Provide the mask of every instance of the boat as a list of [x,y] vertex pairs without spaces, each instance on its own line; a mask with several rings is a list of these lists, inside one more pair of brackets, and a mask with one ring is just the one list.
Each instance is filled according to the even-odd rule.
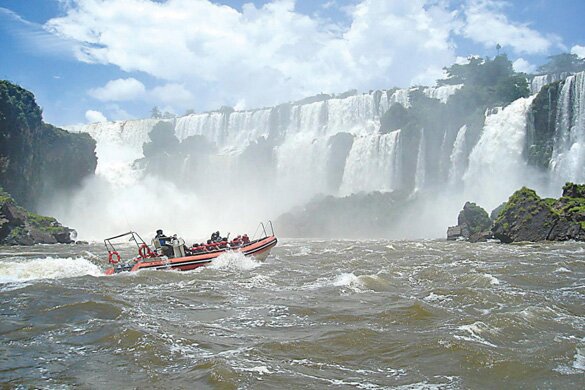
[[[210,264],[213,260],[226,253],[231,252],[241,253],[245,256],[251,256],[259,260],[265,260],[278,241],[274,233],[272,224],[269,220],[270,235],[264,223],[260,224],[262,236],[256,239],[249,239],[247,235],[239,236],[231,240],[223,239],[205,244],[196,244],[190,247],[186,246],[184,240],[175,235],[171,237],[168,244],[162,247],[158,239],[153,239],[150,246],[142,239],[138,233],[131,231],[108,238],[104,240],[108,256],[108,262],[113,265],[105,271],[105,275],[111,275],[148,269],[153,270],[175,270],[186,271]],[[120,252],[115,248],[122,239],[136,243],[137,256],[122,262]]]

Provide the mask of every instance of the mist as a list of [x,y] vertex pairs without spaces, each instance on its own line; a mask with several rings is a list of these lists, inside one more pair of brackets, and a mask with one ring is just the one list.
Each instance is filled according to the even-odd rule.
[[[160,228],[196,242],[206,239],[212,231],[253,234],[258,222],[277,219],[284,213],[306,213],[305,223],[321,223],[317,235],[328,237],[443,238],[448,225],[453,225],[465,201],[475,202],[490,212],[522,186],[530,186],[542,196],[559,196],[561,182],[582,178],[582,151],[579,135],[556,146],[550,170],[537,169],[526,162],[525,154],[531,106],[535,95],[519,99],[504,107],[486,111],[482,127],[474,129],[456,122],[417,130],[405,128],[384,129],[382,117],[394,103],[409,108],[414,92],[441,108],[461,87],[456,85],[436,88],[378,91],[362,94],[353,93],[336,97],[327,95],[258,110],[238,111],[227,109],[163,120],[151,119],[93,124],[71,129],[90,134],[97,142],[98,165],[95,176],[86,180],[80,190],[62,199],[44,202],[42,209],[78,231],[80,239],[97,240],[131,229],[147,235]],[[374,192],[402,194],[402,200],[379,206],[360,194]],[[581,103],[568,99],[561,108],[572,112],[582,112]],[[335,216],[335,207],[354,209],[343,215],[365,216],[358,218]],[[570,88],[582,88],[582,83],[572,82],[565,93],[570,94]],[[332,202],[343,197],[349,200],[337,207]],[[368,219],[387,218],[382,223],[370,224]],[[334,196],[324,203],[314,201],[329,195]],[[396,209],[386,214],[385,207]],[[316,234],[307,229],[307,237]],[[438,122],[430,116],[425,120]]]

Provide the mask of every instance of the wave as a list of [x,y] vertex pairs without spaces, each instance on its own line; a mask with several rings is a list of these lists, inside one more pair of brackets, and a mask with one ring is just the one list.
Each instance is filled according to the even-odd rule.
[[359,293],[369,291],[386,291],[389,287],[389,282],[377,275],[360,275],[358,276],[353,273],[342,273],[332,278],[321,278],[314,282],[306,286],[306,288],[312,290],[327,287],[335,287],[348,288]]
[[97,266],[85,258],[61,258],[47,257],[43,258],[11,261],[12,262],[4,261],[0,262],[0,284],[25,282],[30,281],[48,279],[59,279],[83,276],[88,275],[95,276],[99,276],[103,275],[103,271]]
[[262,263],[252,257],[245,257],[242,253],[236,252],[227,252],[222,254],[218,257],[212,261],[208,268],[219,270],[236,271],[246,271],[254,269],[262,265]]

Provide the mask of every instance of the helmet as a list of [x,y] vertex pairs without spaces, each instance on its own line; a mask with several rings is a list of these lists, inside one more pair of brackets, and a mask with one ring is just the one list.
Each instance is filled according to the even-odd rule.
[[159,229],[155,232],[158,234],[163,234],[163,230],[161,229]]

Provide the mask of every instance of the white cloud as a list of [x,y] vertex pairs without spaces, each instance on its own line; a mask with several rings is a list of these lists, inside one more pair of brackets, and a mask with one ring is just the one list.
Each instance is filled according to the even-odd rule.
[[504,47],[511,47],[515,53],[538,54],[546,54],[553,46],[560,46],[561,39],[555,35],[544,35],[533,29],[527,24],[514,22],[509,20],[502,10],[506,7],[507,3],[503,1],[493,0],[471,0],[464,8],[464,12],[466,20],[462,32],[464,36],[487,47],[492,47],[495,51],[497,43]]
[[581,58],[585,58],[585,46],[578,45],[574,45],[571,49],[571,53],[576,55]]
[[104,114],[99,111],[91,110],[87,110],[85,114],[85,117],[88,123],[104,122],[108,121]]
[[[349,21],[337,22],[296,12],[294,0],[273,0],[259,7],[247,2],[240,10],[206,0],[168,0],[163,2],[150,0],[68,0],[63,2],[66,14],[46,22],[45,29],[78,44],[77,57],[80,61],[114,65],[125,71],[146,73],[162,84],[149,91],[136,79],[119,79],[91,91],[91,95],[104,101],[122,101],[126,99],[141,99],[151,104],[172,106],[177,111],[187,108],[210,109],[243,101],[250,107],[274,104],[322,92],[337,92],[355,88],[364,91],[371,89],[434,83],[434,79],[442,75],[441,69],[456,61],[454,36],[461,35],[495,50],[497,42],[519,53],[544,53],[560,41],[554,36],[544,36],[527,25],[510,21],[503,13],[502,2],[493,0],[470,0],[461,7],[459,1],[439,0],[412,0],[408,1],[362,0],[351,6],[342,7]],[[333,6],[335,2],[330,1],[323,4]]]
[[516,72],[523,72],[529,74],[535,73],[536,71],[536,65],[534,65],[522,58],[519,58],[513,62],[513,67]]
[[165,85],[154,88],[149,94],[154,102],[170,105],[171,106],[184,108],[188,106],[194,101],[194,96],[183,85],[175,83],[170,83]]
[[[191,97],[186,92],[207,103],[204,109],[226,104],[232,105],[244,98],[249,106],[273,104],[321,92],[336,92],[354,88],[364,90],[429,82],[436,69],[450,64],[455,58],[451,35],[456,16],[443,2],[416,0],[405,2],[392,2],[381,0],[364,0],[350,10],[350,25],[340,25],[296,12],[294,0],[275,0],[260,7],[250,4],[244,5],[241,11],[205,0],[169,0],[165,2],[142,0],[70,0],[64,17],[52,19],[46,25],[46,29],[84,45],[77,53],[79,60],[93,63],[112,64],[127,72],[144,72],[171,85],[183,85],[184,91],[177,87],[175,99],[183,103]],[[120,101],[126,94],[108,95],[104,89],[97,89],[92,96],[113,100],[116,95]],[[154,89],[151,93],[170,101],[168,92]]]
[[87,94],[101,101],[128,101],[143,97],[145,92],[145,86],[139,81],[133,78],[129,78],[125,79],[118,79],[109,81],[105,86],[89,90]]

